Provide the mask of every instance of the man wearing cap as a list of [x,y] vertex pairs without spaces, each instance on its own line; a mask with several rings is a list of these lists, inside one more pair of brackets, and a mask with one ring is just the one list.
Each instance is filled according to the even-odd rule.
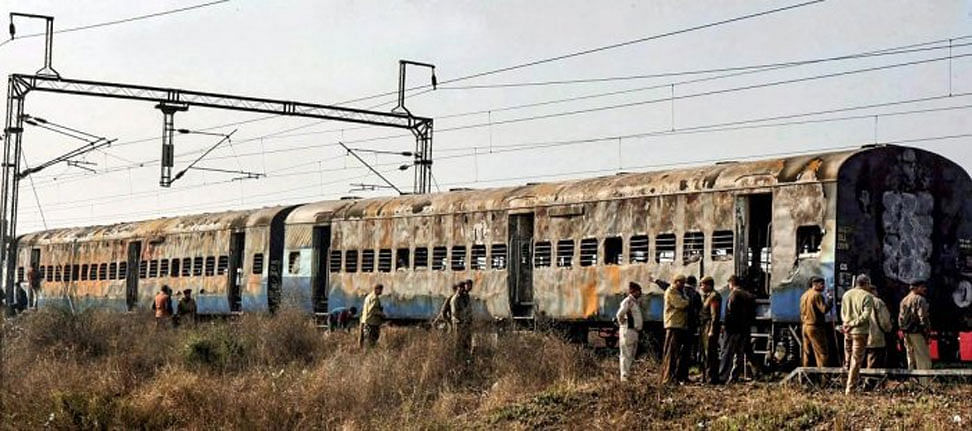
[[672,284],[666,289],[664,296],[664,308],[663,325],[666,333],[662,363],[661,384],[672,383],[679,380],[678,372],[681,360],[682,347],[687,336],[688,316],[690,301],[683,291],[686,279],[685,275],[678,275],[673,278]]
[[643,317],[639,301],[642,292],[642,288],[638,283],[630,282],[628,289],[628,294],[621,303],[616,318],[619,324],[620,376],[621,381],[627,381],[629,376],[631,366],[637,354],[638,341],[640,332],[643,328]]
[[900,302],[898,319],[899,327],[904,335],[904,342],[907,353],[908,369],[931,369],[931,361],[929,348],[926,337],[930,330],[929,309],[929,304],[925,296],[927,292],[927,287],[924,281],[919,281],[911,285],[909,294]]
[[179,301],[177,307],[177,313],[173,318],[173,322],[175,327],[184,322],[192,324],[196,323],[197,309],[196,301],[191,297],[192,291],[191,289],[183,289],[183,296]]
[[375,346],[380,336],[380,326],[384,321],[385,317],[380,299],[383,289],[383,284],[376,284],[372,292],[367,295],[365,299],[360,320],[359,346],[363,348],[370,348]]
[[[802,327],[802,367],[825,367],[830,365],[830,355],[826,324],[826,315],[830,310],[833,302],[824,297],[825,284],[824,279],[820,277],[812,277],[811,285],[801,297],[800,302],[800,312]],[[811,360],[816,360],[812,365]]]
[[852,393],[856,387],[859,375],[859,371],[863,361],[869,336],[871,315],[873,314],[873,296],[869,293],[870,279],[867,275],[861,274],[857,278],[854,288],[844,293],[841,302],[841,312],[842,328],[845,335],[844,341],[845,345],[845,364],[848,368],[848,376],[845,391],[846,395]]
[[702,368],[702,381],[708,383],[719,383],[718,368],[719,363],[718,348],[718,341],[722,325],[720,320],[722,297],[714,288],[714,279],[710,276],[706,276],[701,280],[702,306],[699,312],[700,332],[699,337]]
[[880,297],[877,287],[872,284],[869,287],[869,291],[872,295],[873,309],[869,324],[869,330],[867,347],[866,352],[866,368],[884,368],[887,354],[886,347],[886,335],[892,331],[892,324],[889,311],[885,303]]

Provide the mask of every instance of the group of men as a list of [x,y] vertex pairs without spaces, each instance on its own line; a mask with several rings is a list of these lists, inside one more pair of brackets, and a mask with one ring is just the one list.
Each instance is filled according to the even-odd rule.
[[[867,275],[862,274],[857,277],[853,288],[844,293],[841,299],[841,331],[844,337],[844,365],[848,371],[845,393],[852,393],[858,386],[860,368],[885,368],[889,337],[893,348],[897,340],[893,335],[893,327],[889,311],[875,286]],[[802,366],[807,367],[814,366],[823,367],[833,365],[830,353],[826,315],[833,306],[832,298],[824,294],[825,284],[822,278],[816,277],[811,280],[811,285],[801,298],[800,308],[803,347]],[[927,287],[924,282],[916,282],[910,286],[910,292],[901,302],[899,307],[898,326],[903,334],[909,369],[929,369],[931,365],[927,336],[930,330],[929,303],[925,298]]]
[[157,328],[167,328],[170,326],[177,327],[184,323],[189,323],[194,324],[197,319],[197,307],[195,299],[193,298],[191,289],[184,289],[176,307],[173,307],[172,296],[172,291],[169,286],[163,285],[155,297],[152,306],[155,316]]
[[[714,278],[706,276],[702,279],[700,289],[694,276],[676,275],[670,284],[655,280],[658,285],[665,289],[663,323],[665,334],[663,349],[661,379],[663,384],[689,382],[689,369],[697,359],[702,371],[702,382],[716,384],[738,380],[751,354],[750,329],[755,319],[755,296],[743,288],[738,277],[732,275],[729,279],[729,294],[724,318],[722,314],[722,296],[714,287]],[[620,327],[620,372],[622,381],[628,380],[632,363],[637,353],[640,334],[645,327],[639,299],[643,290],[638,283],[630,282],[627,296],[622,302],[616,317]],[[720,350],[720,335],[723,331],[722,345]]]

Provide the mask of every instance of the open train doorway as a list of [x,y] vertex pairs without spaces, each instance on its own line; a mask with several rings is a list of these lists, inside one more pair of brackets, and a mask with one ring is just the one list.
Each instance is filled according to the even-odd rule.
[[126,301],[127,309],[130,311],[136,308],[138,304],[138,287],[139,273],[138,269],[140,265],[142,243],[139,241],[133,241],[128,243],[126,283]]
[[331,226],[314,226],[312,236],[312,245],[313,249],[312,258],[311,291],[313,306],[314,313],[326,313],[328,310],[327,297],[328,275],[328,260],[331,235]]
[[744,284],[759,298],[769,298],[770,287],[772,244],[772,193],[759,193],[736,196],[736,234],[737,242],[735,255],[741,257],[736,260],[736,273],[741,276]]
[[245,240],[245,233],[241,232],[235,232],[231,234],[229,254],[228,282],[227,296],[230,312],[242,312],[242,289],[245,277],[243,267]]
[[514,214],[509,216],[509,253],[508,284],[512,318],[517,319],[533,319],[534,304],[533,299],[532,267],[532,248],[534,225],[534,213]]

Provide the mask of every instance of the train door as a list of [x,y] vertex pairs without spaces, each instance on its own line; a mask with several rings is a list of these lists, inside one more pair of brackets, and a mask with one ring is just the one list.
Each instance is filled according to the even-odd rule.
[[312,241],[313,252],[312,256],[311,289],[313,305],[313,311],[316,313],[326,313],[328,310],[327,297],[328,275],[328,259],[331,235],[331,226],[316,226],[313,228]]
[[238,312],[242,311],[242,290],[245,278],[243,268],[245,244],[245,232],[232,232],[230,239],[228,274],[228,282],[227,296],[230,312]]
[[532,246],[534,226],[534,213],[514,214],[509,216],[509,253],[508,284],[512,317],[517,318],[533,318],[533,312],[532,253]]
[[28,288],[28,306],[31,308],[36,308],[37,300],[36,295],[40,288],[40,280],[38,271],[40,264],[40,248],[32,248],[30,254],[30,259],[26,277]]
[[138,279],[139,273],[138,269],[140,264],[141,249],[142,241],[133,241],[128,244],[127,266],[128,270],[126,274],[126,302],[129,312],[138,306]]
[[740,256],[736,260],[736,274],[739,274],[747,287],[760,298],[769,298],[770,286],[772,238],[772,193],[767,193],[753,194],[736,196],[736,245],[735,256]]

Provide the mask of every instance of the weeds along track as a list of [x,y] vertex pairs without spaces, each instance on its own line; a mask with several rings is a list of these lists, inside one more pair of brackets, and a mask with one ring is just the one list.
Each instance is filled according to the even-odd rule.
[[75,315],[54,310],[44,310],[4,322],[1,428],[8,429],[174,428],[179,429],[321,429],[510,428],[683,429],[687,427],[721,429],[856,429],[864,426],[948,429],[966,429],[972,421],[972,389],[957,386],[924,395],[874,393],[852,398],[829,392],[809,392],[762,383],[718,388],[695,386],[661,388],[649,362],[636,363],[636,377],[627,384],[616,383],[616,359],[596,356],[593,352],[550,335],[520,332],[476,338],[475,356],[468,362],[452,352],[453,340],[441,332],[414,328],[387,328],[376,350],[360,352],[353,332],[322,333],[301,313],[284,311],[274,316],[248,315],[234,321],[215,321],[176,330],[158,330],[148,314],[121,314],[91,311]]

